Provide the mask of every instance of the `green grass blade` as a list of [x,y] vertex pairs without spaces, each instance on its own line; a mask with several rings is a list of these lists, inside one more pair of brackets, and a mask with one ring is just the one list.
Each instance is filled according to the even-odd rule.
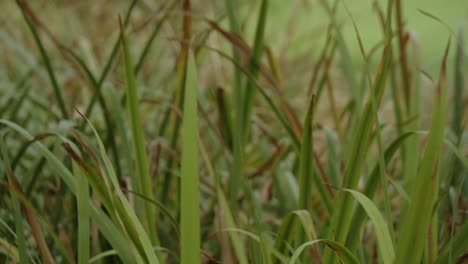
[[442,63],[439,82],[435,95],[428,140],[415,182],[415,188],[413,193],[411,193],[411,201],[408,209],[403,217],[397,249],[395,263],[416,263],[420,261],[424,249],[427,242],[427,234],[433,213],[433,207],[438,198],[439,178],[439,165],[442,152],[442,148],[444,133],[446,106],[446,60],[448,55],[449,43],[446,50]]
[[[391,21],[390,21],[393,5],[393,0],[388,1],[387,16],[387,28],[385,38],[385,45],[378,71],[375,78],[372,89],[375,94],[375,100],[368,99],[363,113],[359,118],[356,131],[354,133],[350,149],[348,153],[347,160],[345,167],[343,187],[350,189],[356,189],[358,183],[360,178],[369,145],[372,128],[375,123],[375,113],[372,111],[373,101],[375,101],[375,109],[378,109],[385,89],[391,55]],[[328,234],[330,238],[335,237],[335,240],[342,243],[346,241],[348,235],[352,213],[352,209],[353,199],[349,193],[343,193],[337,195],[332,218]],[[325,263],[330,262],[334,258],[328,250],[324,258]]]
[[[134,252],[128,249],[132,248],[121,232],[109,218],[108,216],[94,205],[92,201],[88,201],[91,209],[91,217],[96,222],[99,229],[112,246],[117,251],[119,255],[125,263],[132,263],[135,259]],[[61,176],[62,179],[73,194],[76,195],[76,185],[72,174],[57,157],[42,144],[38,141],[34,141],[33,145],[37,152],[46,158],[50,165],[51,169]],[[16,124],[8,120],[0,119],[0,123],[4,124],[17,132],[28,140],[32,141],[35,138],[25,130]]]
[[[353,252],[358,247],[359,243],[361,228],[363,223],[366,218],[366,213],[362,207],[358,207],[355,211],[353,217],[351,221],[351,226],[353,227],[350,231],[347,242],[348,248]],[[389,145],[385,150],[384,154],[385,164],[389,164],[389,163],[395,155],[400,147],[412,136],[415,136],[416,132],[406,132],[397,138],[392,142]],[[366,184],[363,191],[363,194],[370,198],[374,197],[377,191],[380,180],[379,174],[380,172],[379,165],[380,167],[380,162],[378,162],[373,169],[367,179]]]
[[457,48],[455,62],[455,78],[454,89],[455,89],[453,97],[454,98],[453,113],[452,129],[457,137],[460,138],[463,132],[463,102],[464,80],[463,67],[464,55],[463,51],[464,43],[464,37],[463,28],[461,28],[459,32],[457,44]]
[[136,232],[139,241],[132,241],[137,247],[141,244],[146,255],[147,259],[150,263],[159,263],[157,256],[154,252],[152,243],[142,224],[140,222],[138,218],[128,202],[121,189],[113,167],[105,151],[105,148],[96,130],[88,120],[87,120],[97,140],[100,153],[107,171],[107,175],[109,179],[112,184],[112,192],[116,197],[113,202],[116,210],[119,214],[123,222],[126,226],[128,232]]
[[[243,140],[242,136],[244,131],[243,127],[243,99],[244,89],[242,86],[242,79],[241,73],[238,67],[234,67],[233,96],[234,106],[233,104],[234,120],[234,128],[232,132],[233,136],[233,157],[232,174],[229,181],[228,197],[231,208],[235,208],[237,203],[237,196],[241,181],[244,176],[244,158]],[[236,34],[240,35],[240,30],[235,11],[233,0],[225,0],[225,3],[231,31]],[[233,45],[232,49],[233,53],[233,61],[240,63],[240,55],[237,49]]]
[[384,219],[373,202],[366,196],[361,193],[354,190],[344,189],[346,191],[352,194],[359,202],[366,212],[373,223],[376,231],[377,240],[381,257],[384,263],[389,264],[393,263],[395,255],[393,244],[388,227]]
[[73,170],[76,179],[77,193],[78,222],[78,256],[77,256],[79,264],[83,264],[88,263],[90,255],[90,210],[88,200],[90,199],[89,190],[88,184],[85,176],[82,171],[74,161],[73,164]]
[[183,145],[182,150],[181,173],[181,263],[200,263],[200,209],[198,163],[198,122],[197,97],[198,87],[196,75],[196,68],[193,55],[189,55],[186,76],[182,135]]
[[[260,8],[259,13],[256,30],[255,39],[253,46],[252,52],[249,63],[249,72],[254,76],[256,76],[259,70],[261,63],[261,59],[262,53],[264,46],[264,34],[266,25],[268,5],[269,5],[269,0],[262,0]],[[249,80],[246,85],[245,89],[245,93],[243,96],[244,100],[243,125],[243,139],[244,144],[245,144],[249,131],[251,114],[253,107],[254,93],[256,89],[254,88],[255,84]]]
[[[462,227],[459,228],[452,239],[450,240],[449,245],[445,246],[440,252],[439,256],[436,258],[435,263],[438,264],[453,263],[453,260],[456,259],[465,253],[466,253],[466,248],[468,248],[468,222],[465,222]],[[449,261],[452,260],[452,262]]]
[[[302,244],[305,236],[309,240],[313,240],[317,238],[315,228],[314,229],[312,218],[309,212],[305,210],[295,210],[284,217],[281,224],[279,229],[275,240],[274,247],[275,251],[281,253],[279,254],[288,255],[290,245],[294,241]],[[320,257],[318,247],[314,247],[316,257]],[[298,232],[304,234],[303,237],[297,236]],[[273,263],[280,263],[278,259]]]
[[303,136],[300,153],[299,164],[299,201],[298,208],[310,211],[312,210],[310,193],[313,185],[312,182],[313,181],[319,193],[321,199],[327,210],[328,214],[331,214],[331,198],[329,194],[325,189],[324,184],[318,177],[314,176],[314,171],[313,164],[314,166],[313,134],[312,129],[315,104],[315,96],[312,96],[305,119],[303,131]]
[[[121,37],[119,36],[116,40],[114,44],[111,52],[107,60],[103,70],[98,80],[96,90],[90,102],[86,108],[84,116],[91,116],[95,104],[100,95],[99,91],[101,88],[108,74],[112,67],[114,61],[118,53],[120,47]],[[128,25],[132,12],[134,9],[138,0],[133,0],[130,4],[128,9],[125,15],[125,18],[123,23],[125,28]],[[83,127],[87,122],[83,122],[80,127]]]
[[[23,264],[28,263],[27,253],[26,248],[26,243],[24,231],[25,227],[23,225],[23,218],[20,203],[18,197],[14,191],[13,184],[10,180],[8,181],[13,209],[14,213],[14,217],[16,237],[17,247],[19,259],[19,262]],[[12,174],[9,161],[9,157],[6,145],[3,138],[3,132],[0,136],[0,147],[3,164],[3,170],[7,173]],[[6,177],[9,179],[11,177]]]
[[25,20],[30,30],[39,49],[49,77],[54,93],[56,99],[59,105],[59,108],[64,119],[68,119],[68,115],[65,104],[65,101],[62,94],[62,91],[58,83],[49,57],[43,45],[36,28],[31,19],[26,13],[23,8],[22,0],[16,0],[23,14]]
[[362,106],[363,89],[358,86],[355,77],[355,72],[352,66],[351,56],[341,29],[341,27],[338,22],[336,14],[337,9],[337,5],[340,1],[336,0],[333,2],[333,6],[330,6],[329,1],[321,0],[320,3],[324,6],[325,10],[331,21],[330,22],[336,33],[336,43],[338,47],[341,57],[341,64],[345,77],[354,100],[357,107],[357,112],[360,116],[363,105]]
[[[142,125],[141,117],[139,111],[138,93],[135,81],[134,70],[125,32],[122,22],[120,22],[121,32],[121,41],[122,45],[126,76],[126,93],[128,112],[130,122],[133,148],[133,153],[140,182],[137,190],[147,197],[149,198],[153,198],[153,186],[149,171],[148,161]],[[156,213],[154,209],[150,204],[145,204],[145,216],[143,220],[144,225],[150,237],[153,244],[158,245],[158,235],[155,227],[156,221],[155,217]]]
[[[225,197],[220,187],[217,187],[217,198],[221,208],[222,212],[226,222],[227,228],[236,228],[236,226],[232,214]],[[238,263],[243,264],[247,264],[248,262],[247,256],[241,239],[240,238],[237,233],[233,232],[229,232],[230,236],[233,247],[236,254]]]
[[347,264],[358,264],[359,262],[356,258],[356,257],[352,255],[346,247],[339,243],[335,241],[324,239],[317,239],[319,240],[314,240],[303,243],[300,247],[296,249],[289,263],[292,264],[296,263],[296,261],[304,250],[306,248],[315,244],[320,243],[321,243],[327,246],[335,252],[337,253],[342,263]]

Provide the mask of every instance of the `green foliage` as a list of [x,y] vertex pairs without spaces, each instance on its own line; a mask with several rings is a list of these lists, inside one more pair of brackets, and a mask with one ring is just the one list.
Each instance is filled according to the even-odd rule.
[[[392,0],[372,3],[376,22],[368,27],[381,39],[375,43],[367,42],[369,30],[361,26],[354,7],[340,1],[178,1],[138,1],[106,3],[41,3],[19,0],[0,2],[6,18],[0,29],[0,202],[0,263],[327,263],[461,263],[467,255],[468,241],[466,177],[468,172],[466,117],[466,49],[462,29],[453,48],[444,51],[437,85],[432,79],[431,66],[418,57],[429,43],[420,41],[406,22],[404,1]],[[419,12],[453,35],[449,24],[424,7]],[[295,49],[296,32],[306,27],[310,35],[300,37],[308,47],[307,52]],[[282,8],[290,14],[287,22],[275,15]],[[300,16],[311,13],[307,26],[299,23]],[[444,45],[444,38],[436,38],[431,45]],[[350,28],[356,41],[347,38]],[[357,42],[360,54],[352,54]]]

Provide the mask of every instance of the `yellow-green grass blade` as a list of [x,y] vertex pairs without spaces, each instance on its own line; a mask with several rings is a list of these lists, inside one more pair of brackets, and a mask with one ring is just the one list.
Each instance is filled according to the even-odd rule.
[[399,232],[400,236],[398,241],[396,255],[395,263],[416,263],[420,261],[424,249],[427,242],[427,234],[430,223],[433,217],[433,208],[438,198],[439,180],[439,167],[442,151],[442,147],[444,135],[446,107],[447,107],[446,96],[446,63],[450,42],[448,43],[442,63],[439,82],[435,93],[434,102],[428,139],[415,181],[414,191],[411,194],[411,199],[410,204],[402,219],[402,224]]
[[[120,20],[121,35],[121,39],[126,77],[126,93],[128,112],[131,130],[133,150],[133,153],[136,165],[136,170],[139,180],[138,191],[147,197],[152,198],[153,196],[153,186],[149,171],[148,160],[141,118],[139,111],[139,105],[138,94],[135,79],[133,66],[126,35],[122,22]],[[148,203],[144,205],[144,210],[145,214],[143,218],[143,223],[153,244],[159,245],[156,227],[156,209]]]
[[270,246],[270,242],[269,238],[266,233],[262,232],[260,235],[260,241],[262,248],[263,261],[262,263],[268,264],[272,264],[272,255]]
[[384,219],[378,210],[376,206],[368,197],[357,191],[348,189],[343,190],[352,194],[359,202],[366,212],[369,217],[372,221],[376,232],[377,241],[379,248],[380,255],[384,263],[389,264],[393,263],[395,255],[393,244],[388,227]]
[[185,94],[183,118],[182,137],[183,144],[182,149],[181,172],[181,222],[180,226],[181,230],[181,263],[185,264],[192,263],[200,263],[200,219],[199,174],[198,161],[199,163],[198,130],[198,120],[197,97],[198,87],[196,73],[196,67],[193,56],[191,53],[188,58],[185,87]]
[[[13,184],[10,180],[8,181],[10,192],[12,205],[14,213],[14,217],[16,237],[18,256],[19,263],[28,263],[27,253],[26,248],[26,243],[24,231],[25,228],[23,224],[23,218],[21,210],[20,202],[15,192],[14,191]],[[4,141],[4,132],[0,136],[0,148],[2,160],[3,170],[6,173],[12,173],[9,161],[9,157],[6,145]],[[11,177],[6,177],[9,179]]]

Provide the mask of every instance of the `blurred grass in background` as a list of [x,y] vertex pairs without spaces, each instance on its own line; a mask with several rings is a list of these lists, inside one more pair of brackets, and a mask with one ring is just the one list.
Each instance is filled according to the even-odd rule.
[[345,263],[463,263],[468,253],[467,114],[468,63],[467,56],[468,5],[465,0],[438,1],[434,0],[348,0],[242,1],[176,0],[30,1],[0,1],[0,263],[120,263],[338,263],[338,258]]

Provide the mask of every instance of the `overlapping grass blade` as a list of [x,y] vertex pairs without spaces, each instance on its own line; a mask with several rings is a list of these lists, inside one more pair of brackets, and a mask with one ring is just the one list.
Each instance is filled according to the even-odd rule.
[[345,264],[358,264],[359,262],[356,258],[356,257],[352,255],[346,247],[336,241],[324,239],[317,239],[319,240],[314,240],[303,243],[300,247],[296,249],[289,263],[292,264],[296,263],[296,261],[304,250],[304,249],[308,247],[316,244],[319,243],[323,244],[327,246],[337,254],[342,262]]
[[384,263],[389,264],[393,263],[395,255],[393,244],[388,227],[384,219],[373,202],[366,196],[361,193],[354,190],[346,189],[342,189],[352,194],[359,202],[364,209],[367,213],[369,217],[372,221],[376,232],[377,240],[381,257]]
[[[276,237],[274,245],[274,249],[281,254],[286,255],[292,250],[291,246],[294,241],[302,243],[305,236],[308,240],[313,240],[317,238],[315,229],[310,214],[307,210],[295,210],[284,217],[281,224]],[[320,257],[319,251],[317,246],[314,246],[315,253],[316,257]],[[300,232],[305,235],[302,238],[297,236],[296,235]],[[276,259],[273,263],[280,263],[280,259]]]
[[[353,227],[350,231],[347,242],[348,248],[353,252],[357,248],[359,244],[358,242],[360,238],[361,227],[363,223],[367,216],[363,208],[359,207],[355,209],[353,217],[351,221],[351,226]],[[389,164],[399,149],[404,143],[407,140],[412,136],[416,136],[416,132],[406,132],[397,138],[392,142],[389,145],[385,150],[384,154],[385,164]],[[374,167],[368,177],[363,192],[363,194],[370,198],[370,199],[374,197],[376,193],[378,188],[378,184],[380,180],[379,176],[380,170],[378,167],[381,165],[379,161]]]
[[[349,152],[348,152],[344,175],[344,187],[350,189],[355,189],[359,180],[369,145],[372,128],[375,122],[375,114],[372,110],[372,98],[370,98],[366,104],[365,109],[359,118],[356,130],[354,133],[353,138]],[[334,208],[334,213],[331,220],[331,224],[328,230],[329,237],[335,237],[336,241],[343,243],[346,241],[348,235],[352,213],[352,208],[353,200],[350,194],[342,193],[337,196]],[[375,110],[380,104],[385,88],[391,54],[391,19],[393,4],[393,0],[388,1],[386,26],[387,28],[385,38],[385,46],[379,68],[374,81],[372,89],[375,94]],[[334,258],[328,249],[324,257],[324,262],[330,262]]]
[[[221,188],[217,186],[217,198],[219,203],[228,228],[236,228],[235,222],[230,209],[229,208],[227,201]],[[243,243],[238,234],[234,232],[230,232],[230,236],[233,247],[237,257],[237,261],[241,264],[247,264],[248,262],[247,255]]]
[[133,234],[133,243],[137,246],[141,245],[146,255],[146,260],[152,263],[160,263],[153,249],[153,246],[149,236],[146,232],[122,191],[117,178],[113,167],[105,151],[105,148],[96,130],[88,120],[89,125],[92,129],[97,141],[101,157],[104,162],[107,177],[111,185],[110,189],[112,190],[111,196],[113,200],[113,205],[126,228],[128,233],[136,233],[137,237]]
[[462,227],[459,228],[453,237],[449,242],[449,244],[444,247],[440,252],[438,257],[436,258],[434,263],[439,264],[452,263],[454,259],[456,259],[465,253],[468,246],[468,222],[465,222]]
[[[27,253],[26,248],[26,243],[24,231],[23,220],[20,203],[18,198],[13,190],[13,183],[10,181],[10,177],[7,177],[9,181],[11,200],[14,213],[15,226],[16,238],[18,254],[18,259],[20,263],[28,263]],[[2,156],[3,164],[3,170],[5,173],[12,174],[9,162],[9,158],[7,150],[3,137],[3,132],[0,136],[0,148]]]
[[[126,79],[126,93],[128,112],[131,129],[133,151],[138,177],[140,181],[137,190],[147,197],[152,198],[154,185],[153,186],[149,171],[148,161],[141,118],[139,111],[138,93],[135,80],[133,64],[131,59],[125,31],[122,23],[120,20],[121,34],[121,40],[125,65]],[[156,213],[153,206],[146,204],[144,206],[145,215],[143,221],[145,227],[152,241],[155,245],[159,245],[157,232],[155,227],[156,223],[155,219]]]
[[[131,249],[132,247],[120,231],[107,215],[95,206],[92,201],[88,201],[91,209],[91,216],[104,236],[118,253],[122,260],[127,263],[130,263],[135,260],[134,252]],[[40,154],[46,158],[50,165],[52,170],[56,172],[62,179],[73,194],[76,195],[76,185],[72,174],[58,158],[39,141],[34,141],[33,146]],[[8,120],[0,119],[0,123],[1,123],[9,127],[28,140],[32,141],[35,138],[25,130],[16,124]]]
[[430,223],[433,217],[433,208],[438,197],[439,181],[439,166],[442,150],[445,122],[445,116],[447,104],[446,99],[446,63],[450,42],[448,43],[442,63],[439,82],[436,90],[428,139],[424,153],[415,182],[415,186],[414,191],[411,195],[411,202],[407,211],[403,217],[397,249],[395,262],[398,263],[404,262],[415,263],[420,261],[424,249],[427,242],[427,234]]

